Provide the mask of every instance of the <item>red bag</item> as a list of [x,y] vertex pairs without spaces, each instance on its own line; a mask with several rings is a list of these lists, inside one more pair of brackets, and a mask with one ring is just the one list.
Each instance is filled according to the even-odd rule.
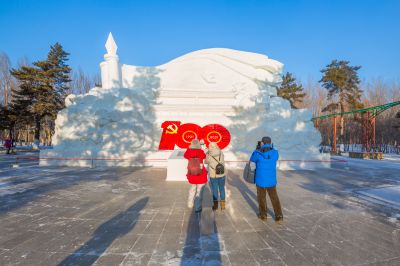
[[187,165],[188,173],[189,175],[193,175],[197,176],[201,174],[202,172],[201,163],[200,158],[196,157],[193,157],[188,160],[188,167]]

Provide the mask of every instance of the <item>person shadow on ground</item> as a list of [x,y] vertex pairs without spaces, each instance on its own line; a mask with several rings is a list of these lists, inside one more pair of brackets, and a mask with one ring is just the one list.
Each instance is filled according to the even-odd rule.
[[112,243],[116,239],[130,232],[135,226],[140,215],[140,211],[145,207],[149,199],[147,196],[138,201],[126,210],[118,214],[98,227],[93,234],[92,238],[58,264],[59,266],[74,265],[92,265],[105,251]]
[[221,248],[219,241],[218,232],[215,220],[214,213],[211,208],[212,206],[212,198],[209,186],[208,185],[204,188],[203,197],[203,211],[200,213],[191,212],[187,226],[186,238],[180,263],[179,266],[216,265],[221,265],[222,261],[221,256]]
[[[253,210],[255,214],[259,214],[259,209],[257,205],[258,204],[257,197],[256,193],[250,189],[249,188],[246,183],[245,183],[240,179],[241,177],[236,174],[231,173],[230,176],[231,178],[228,179],[228,183],[229,185],[234,187],[240,192],[242,196]],[[267,211],[270,216],[275,218],[275,214],[268,208]]]

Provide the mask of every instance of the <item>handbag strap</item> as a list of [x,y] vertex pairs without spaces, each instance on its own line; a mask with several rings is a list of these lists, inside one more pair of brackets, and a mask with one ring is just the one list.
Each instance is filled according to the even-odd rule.
[[[211,155],[210,156],[216,161],[218,162],[216,163],[220,163],[220,161],[218,161]],[[216,170],[216,169],[209,165],[209,167],[215,170]],[[221,153],[219,156],[219,160],[220,160]]]
[[221,155],[220,153],[219,158],[217,161],[211,154],[210,156],[218,163],[220,163],[220,159]]

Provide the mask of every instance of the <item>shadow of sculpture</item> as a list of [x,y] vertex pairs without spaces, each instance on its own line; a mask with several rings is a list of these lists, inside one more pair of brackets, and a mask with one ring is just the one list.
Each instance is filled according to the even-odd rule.
[[[2,192],[0,196],[0,214],[9,212],[24,206],[25,204],[33,203],[42,196],[57,190],[67,189],[72,186],[81,185],[87,182],[114,181],[123,178],[127,175],[131,175],[132,173],[141,169],[140,167],[130,168],[120,172],[116,175],[110,172],[106,172],[102,169],[61,168],[55,168],[51,167],[46,169],[42,168],[19,168],[13,173],[17,175],[6,183],[3,183]],[[2,175],[0,172],[0,179]]]
[[92,265],[105,251],[112,243],[116,239],[130,232],[135,226],[140,215],[140,211],[145,207],[149,199],[148,196],[139,200],[125,211],[120,213],[101,225],[95,230],[91,239],[73,253],[58,264],[59,266],[76,265]]

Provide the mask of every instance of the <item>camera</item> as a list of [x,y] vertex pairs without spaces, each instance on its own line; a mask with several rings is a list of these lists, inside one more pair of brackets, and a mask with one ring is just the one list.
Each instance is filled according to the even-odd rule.
[[261,141],[257,141],[256,151],[257,150],[261,150],[261,144],[262,142]]

